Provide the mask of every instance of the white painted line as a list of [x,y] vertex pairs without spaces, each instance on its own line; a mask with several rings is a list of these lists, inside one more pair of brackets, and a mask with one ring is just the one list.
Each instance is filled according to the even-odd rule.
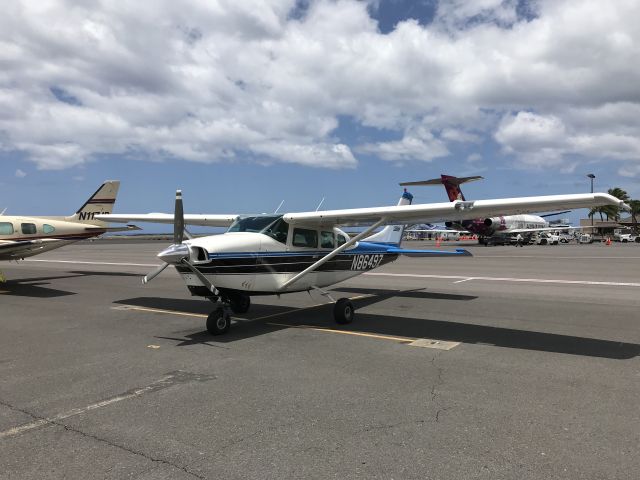
[[164,389],[181,383],[185,383],[191,381],[206,381],[214,378],[214,376],[193,374],[186,372],[177,371],[166,375],[166,376],[142,388],[134,389],[124,393],[96,403],[80,408],[76,408],[66,412],[47,418],[40,419],[0,432],[0,439],[12,436],[44,426],[56,424],[62,420],[79,415],[125,400],[141,396],[143,394]]
[[84,261],[58,260],[27,259],[23,260],[25,262],[30,262],[53,263],[73,264],[96,265],[123,266],[148,267],[160,267],[156,264],[148,264],[128,263],[106,262]]
[[408,344],[409,346],[413,346],[425,348],[429,348],[443,350],[450,350],[461,344],[458,342],[454,342],[424,338],[420,338]]
[[453,282],[454,284],[466,282],[474,279],[470,277],[471,278],[467,278]]
[[640,283],[628,282],[595,281],[577,280],[549,279],[523,278],[499,277],[475,277],[448,275],[409,274],[393,273],[379,273],[369,272],[362,275],[377,276],[406,277],[411,278],[455,279],[464,280],[472,280],[505,282],[524,283],[559,284],[591,285],[593,286],[640,287]]

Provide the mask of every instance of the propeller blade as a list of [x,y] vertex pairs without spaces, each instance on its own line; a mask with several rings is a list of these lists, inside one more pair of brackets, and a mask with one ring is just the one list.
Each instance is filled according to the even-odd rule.
[[189,262],[183,258],[180,262],[192,271],[209,291],[211,291],[214,295],[218,295],[218,292],[214,285],[196,268]]
[[175,205],[174,214],[174,244],[178,245],[183,242],[184,234],[184,215],[183,208],[182,195],[181,190],[177,190],[176,193]]
[[168,267],[170,265],[167,263],[164,264],[155,269],[144,277],[143,278],[141,283],[146,284],[158,275]]

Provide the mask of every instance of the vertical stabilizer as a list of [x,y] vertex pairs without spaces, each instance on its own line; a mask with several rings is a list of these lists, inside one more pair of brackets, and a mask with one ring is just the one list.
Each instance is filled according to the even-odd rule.
[[72,221],[82,223],[88,223],[98,225],[105,223],[94,219],[95,215],[102,214],[111,214],[115,203],[120,184],[120,181],[112,180],[110,181],[105,181],[102,185],[78,210],[74,215],[65,218],[68,221]]
[[[381,243],[399,246],[401,242],[405,226],[406,225],[388,225],[378,232],[364,239],[364,241],[368,242]],[[411,205],[414,196],[405,189],[397,205],[399,206],[404,205]]]

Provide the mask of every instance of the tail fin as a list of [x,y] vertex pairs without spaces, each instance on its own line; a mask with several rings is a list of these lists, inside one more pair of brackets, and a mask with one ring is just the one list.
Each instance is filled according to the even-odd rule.
[[101,186],[78,210],[75,214],[66,218],[67,221],[82,223],[89,223],[99,225],[105,223],[94,219],[94,216],[100,214],[111,214],[115,203],[120,184],[120,181],[113,180],[111,181],[105,181]]
[[477,180],[483,179],[483,176],[459,177],[444,175],[439,178],[429,180],[410,182],[406,182],[400,183],[401,186],[418,185],[436,185],[443,184],[447,192],[448,197],[450,201],[460,200],[464,201],[466,200],[460,188],[461,184]]
[[[404,231],[405,225],[388,225],[378,232],[366,238],[364,241],[371,242],[389,244],[396,246],[400,245]],[[397,205],[399,206],[404,205],[411,205],[414,196],[405,189]]]

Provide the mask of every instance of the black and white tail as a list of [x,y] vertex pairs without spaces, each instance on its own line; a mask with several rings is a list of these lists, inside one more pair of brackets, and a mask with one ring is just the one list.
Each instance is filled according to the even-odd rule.
[[71,221],[81,223],[101,224],[104,223],[94,219],[95,215],[112,213],[113,208],[115,203],[120,184],[120,181],[114,180],[109,181],[105,181],[102,185],[78,210],[75,214],[66,218],[67,221]]

